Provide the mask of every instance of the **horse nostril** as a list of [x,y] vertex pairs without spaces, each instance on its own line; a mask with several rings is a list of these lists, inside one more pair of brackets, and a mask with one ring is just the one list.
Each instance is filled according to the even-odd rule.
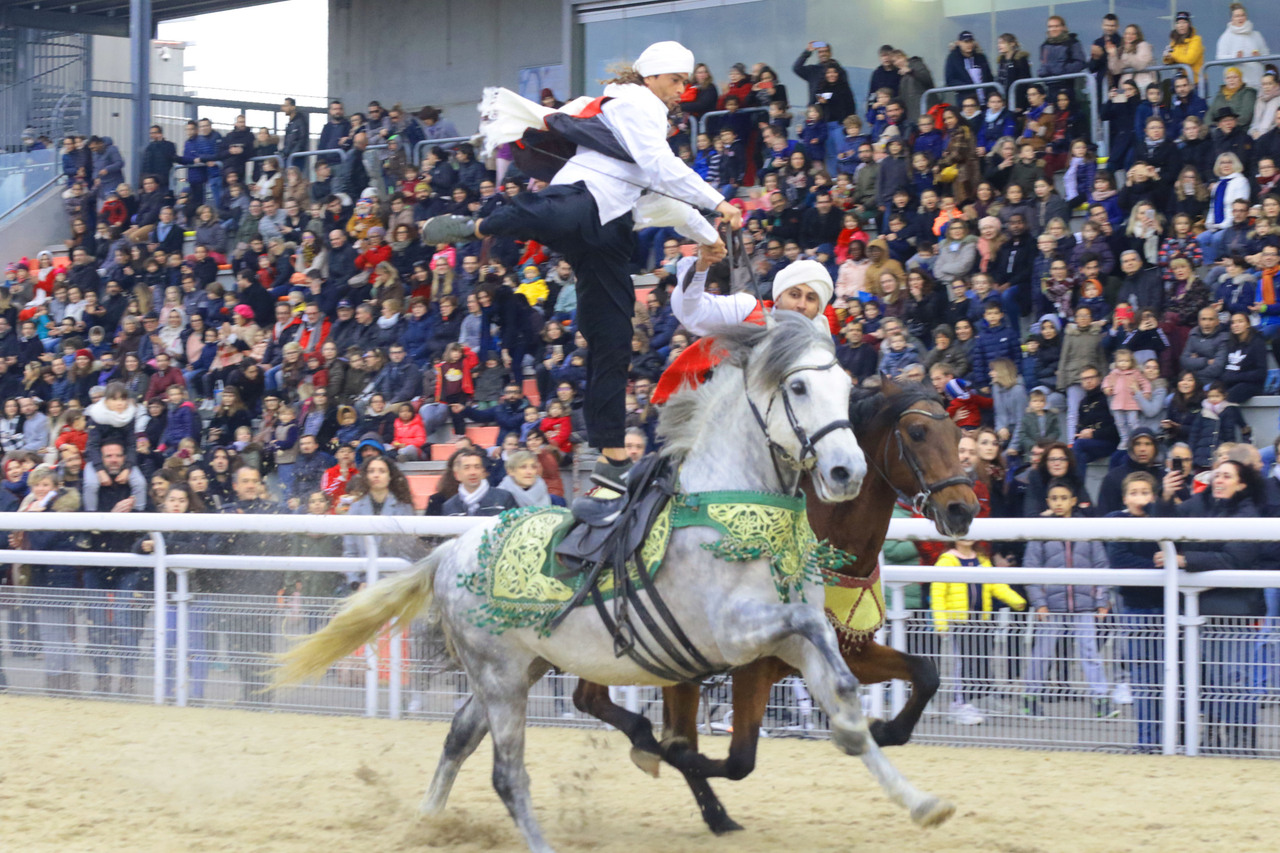
[[947,509],[948,518],[952,525],[958,527],[962,525],[966,525],[974,518],[974,513],[971,507],[964,503],[955,501],[948,504]]
[[835,481],[839,483],[846,483],[850,478],[849,470],[843,466],[834,466],[830,472],[830,477]]

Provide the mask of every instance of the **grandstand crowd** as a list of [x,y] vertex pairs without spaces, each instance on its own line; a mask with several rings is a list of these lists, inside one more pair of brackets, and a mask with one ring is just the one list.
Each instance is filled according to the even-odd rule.
[[[1280,385],[1268,356],[1280,352],[1280,71],[1248,58],[1270,52],[1236,3],[1216,55],[1239,58],[1210,100],[1197,94],[1206,48],[1189,15],[1180,12],[1165,46],[1107,14],[1092,41],[1052,15],[1038,48],[1002,34],[990,56],[963,31],[940,66],[884,45],[868,91],[853,93],[834,44],[809,43],[791,67],[806,89],[789,93],[769,65],[736,63],[721,80],[700,64],[669,124],[672,150],[747,213],[740,256],[712,267],[711,293],[753,288],[766,300],[776,272],[801,257],[823,262],[836,284],[827,315],[840,362],[860,387],[875,387],[881,375],[932,385],[965,435],[959,449],[988,515],[1000,517],[1173,514],[1243,517],[1280,515],[1274,446],[1255,447],[1240,406]],[[573,459],[594,454],[581,443],[586,344],[575,328],[575,271],[549,247],[494,238],[453,245],[422,245],[419,228],[436,214],[483,216],[542,184],[521,175],[507,148],[485,161],[469,143],[430,144],[458,134],[438,110],[371,104],[357,114],[335,100],[314,144],[302,112],[287,100],[285,134],[192,121],[178,142],[153,126],[137,188],[125,181],[128,163],[108,137],[64,139],[66,248],[9,264],[0,294],[0,510],[48,510],[482,514],[573,497]],[[669,304],[692,249],[669,229],[645,229],[632,265],[638,285],[628,406],[628,453],[636,457],[657,447],[651,388],[691,341]],[[1162,613],[1159,595],[1135,588],[1073,596],[1063,588],[936,584],[916,590],[911,607],[935,612],[938,632],[1004,604],[1060,616]],[[1158,549],[1115,544],[1064,551],[1055,544],[980,543],[974,548],[890,543],[890,561],[1155,567]],[[1183,549],[1188,569],[1280,567],[1280,548],[1238,543]],[[32,568],[12,571],[11,583],[143,588],[144,572]],[[1280,618],[1280,591],[1220,590],[1202,597],[1204,614]],[[1100,161],[1079,81],[1032,82],[1008,100],[991,86],[1085,71],[1103,103],[1110,155]],[[62,538],[15,534],[13,546],[129,550],[117,535]],[[272,573],[224,573],[206,591],[275,593],[287,584]],[[425,460],[447,460],[432,495],[413,495],[405,471]],[[921,94],[941,85],[963,88],[922,114]],[[982,722],[973,696],[958,697],[956,722]],[[1144,68],[1185,62],[1193,71],[1162,80]],[[1111,714],[1109,686],[1091,678],[1100,715]],[[256,537],[244,553],[279,553],[282,545]],[[1095,490],[1085,484],[1089,465],[1102,474]],[[1040,713],[1033,684],[1025,711]]]

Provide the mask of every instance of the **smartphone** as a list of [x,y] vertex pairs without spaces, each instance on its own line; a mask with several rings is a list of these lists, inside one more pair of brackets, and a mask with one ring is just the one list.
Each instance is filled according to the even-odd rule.
[[564,349],[563,345],[553,345],[552,350],[555,355],[559,356],[563,356]]

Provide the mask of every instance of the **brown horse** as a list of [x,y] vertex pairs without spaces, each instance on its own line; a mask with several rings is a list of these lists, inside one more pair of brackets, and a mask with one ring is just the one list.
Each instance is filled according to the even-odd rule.
[[[809,522],[816,535],[855,557],[854,562],[837,572],[851,578],[867,578],[875,571],[895,503],[901,497],[932,519],[942,537],[962,536],[979,510],[977,497],[961,467],[957,451],[960,434],[936,397],[922,386],[904,387],[884,379],[880,391],[862,396],[851,404],[851,419],[871,471],[855,501],[827,504],[816,501],[806,479]],[[776,658],[764,658],[733,672],[733,733],[727,759],[711,759],[698,753],[697,717],[701,685],[691,682],[664,688],[664,740],[659,745],[647,718],[613,704],[606,687],[580,680],[574,695],[575,706],[624,732],[633,742],[632,760],[656,777],[661,759],[683,772],[708,826],[717,834],[741,828],[724,810],[706,779],[712,778],[742,779],[754,770],[759,733],[773,684],[796,671]],[[848,643],[842,634],[841,650],[853,674],[862,684],[904,679],[913,685],[909,699],[893,720],[873,720],[870,729],[879,746],[905,744],[939,684],[936,666],[929,659],[904,653],[867,639]]]

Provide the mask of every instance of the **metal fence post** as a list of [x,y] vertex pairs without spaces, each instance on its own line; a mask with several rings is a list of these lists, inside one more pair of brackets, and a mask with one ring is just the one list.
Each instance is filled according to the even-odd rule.
[[[365,645],[366,670],[365,675],[365,717],[377,717],[379,700],[378,691],[378,671],[377,640],[376,636]],[[377,536],[367,535],[363,537],[365,545],[367,565],[366,570],[366,583],[370,588],[379,581],[379,550]]]
[[[890,610],[886,615],[889,621],[889,644],[894,649],[905,653],[907,649],[907,640],[906,623],[910,613],[906,607],[906,589],[904,584],[890,584]],[[893,680],[890,690],[891,712],[895,717],[906,703],[906,684],[900,680]]]
[[1183,589],[1185,614],[1179,621],[1185,627],[1184,638],[1184,678],[1185,700],[1184,710],[1185,740],[1185,751],[1188,756],[1198,755],[1200,734],[1199,714],[1200,702],[1200,626],[1205,623],[1199,612],[1199,589]]
[[159,532],[152,532],[154,564],[154,647],[153,704],[162,705],[165,699],[165,679],[166,637],[165,624],[167,581],[167,553],[163,534]]
[[1161,541],[1160,545],[1164,563],[1164,595],[1161,750],[1164,755],[1174,755],[1177,751],[1178,690],[1179,684],[1178,655],[1178,622],[1179,600],[1177,551],[1172,541]]
[[175,568],[176,584],[176,591],[173,599],[176,605],[175,624],[175,704],[180,707],[186,707],[189,700],[189,615],[189,603],[191,599],[189,592],[189,570],[184,568]]

